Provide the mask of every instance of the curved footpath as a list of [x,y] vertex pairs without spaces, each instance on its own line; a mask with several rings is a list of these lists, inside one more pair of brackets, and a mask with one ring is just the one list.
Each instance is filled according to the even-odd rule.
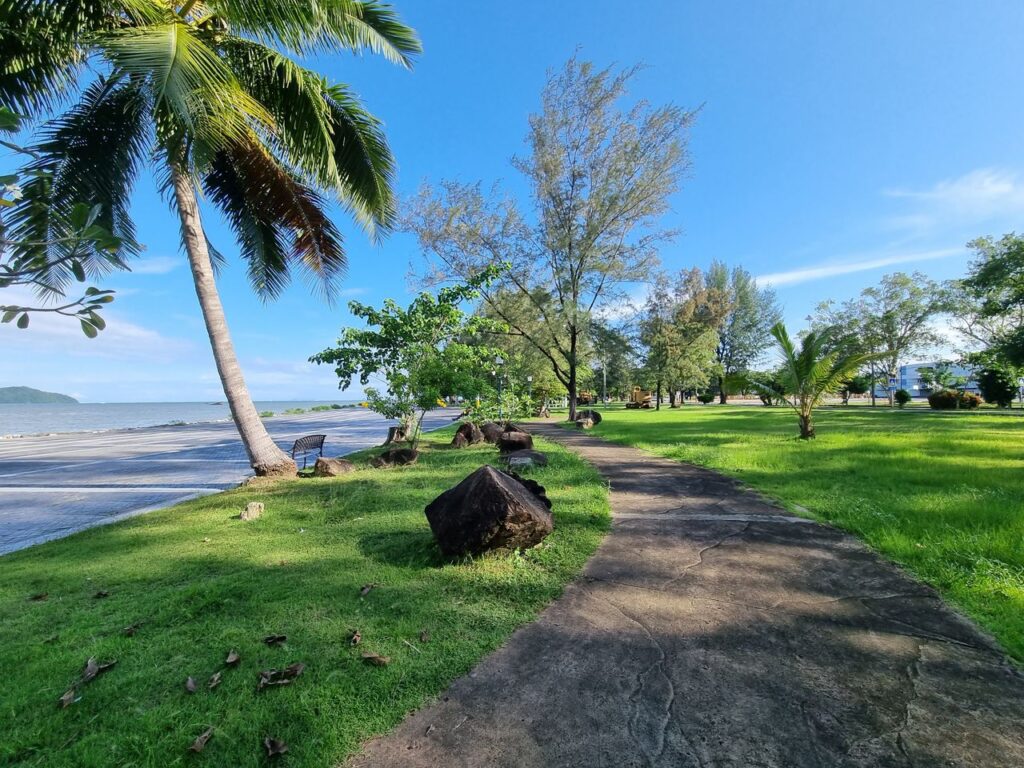
[[719,475],[543,423],[530,428],[579,452],[610,480],[614,527],[581,575],[558,600],[428,707],[410,716],[393,733],[367,744],[352,766],[579,767],[676,766],[796,767],[801,766],[1024,766],[1024,679],[989,637],[949,608],[930,590],[838,530],[792,516]]

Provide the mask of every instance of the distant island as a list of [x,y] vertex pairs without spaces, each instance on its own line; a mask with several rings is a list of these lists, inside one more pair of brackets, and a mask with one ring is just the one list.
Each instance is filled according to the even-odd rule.
[[15,386],[17,387],[0,387],[0,404],[29,404],[52,403],[68,403],[75,404],[79,402],[74,398],[63,394],[42,391],[28,387]]

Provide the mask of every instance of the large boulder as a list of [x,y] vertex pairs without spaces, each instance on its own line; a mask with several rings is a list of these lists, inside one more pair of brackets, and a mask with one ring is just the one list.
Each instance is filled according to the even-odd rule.
[[448,557],[482,553],[489,550],[529,548],[539,543],[553,530],[553,519],[549,508],[534,491],[523,482],[491,466],[485,466],[475,471],[454,487],[441,494],[425,508],[427,518],[440,549]]
[[575,424],[579,429],[588,430],[594,427],[595,422],[588,418],[578,418],[575,423]]
[[492,422],[487,422],[479,426],[485,441],[488,443],[495,444],[504,431],[503,426]]
[[408,448],[393,448],[381,454],[370,462],[372,467],[381,468],[396,466],[401,466],[415,464],[418,458],[418,451]]
[[539,451],[527,449],[510,452],[502,456],[502,460],[511,469],[537,467],[547,466],[548,462],[547,455]]
[[600,412],[592,409],[586,409],[577,411],[577,420],[582,419],[590,419],[594,425],[600,424],[603,418]]
[[504,423],[503,432],[510,432],[527,433],[527,430],[524,429],[510,421]]
[[314,466],[313,476],[318,477],[336,477],[356,471],[355,465],[349,460],[341,458],[331,458],[319,457]]
[[533,449],[533,444],[532,437],[529,433],[518,431],[507,431],[502,433],[498,439],[497,444],[499,451],[504,454],[526,449]]
[[477,425],[471,422],[466,422],[460,425],[452,442],[452,447],[463,447],[484,442],[485,438],[483,433]]
[[524,478],[512,471],[506,473],[519,482],[539,500],[549,511],[552,507],[552,503],[546,495],[546,489],[536,481],[528,478]]

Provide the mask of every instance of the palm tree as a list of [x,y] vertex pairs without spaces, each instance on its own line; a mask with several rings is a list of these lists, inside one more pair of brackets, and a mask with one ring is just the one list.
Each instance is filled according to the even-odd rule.
[[778,375],[779,383],[783,389],[786,403],[796,411],[799,417],[800,435],[801,439],[814,439],[813,411],[827,394],[838,391],[843,386],[843,382],[875,358],[871,355],[859,352],[851,352],[835,342],[840,329],[831,327],[819,331],[811,330],[803,337],[800,348],[796,348],[783,323],[779,322],[771,328],[771,333],[777,342],[783,358],[783,364]]
[[[0,0],[0,44],[7,60],[0,65],[0,104],[22,111],[46,113],[74,98],[74,103],[44,126],[29,173],[40,171],[9,219],[17,242],[46,243],[61,211],[76,200],[102,204],[101,224],[129,243],[135,238],[128,205],[133,184],[143,164],[150,162],[180,221],[181,234],[225,395],[254,470],[261,475],[292,473],[296,466],[269,437],[251,400],[233,348],[214,278],[220,257],[204,235],[198,201],[200,191],[223,212],[235,232],[254,289],[265,299],[279,295],[294,268],[328,295],[347,264],[340,233],[324,211],[328,197],[334,197],[373,236],[388,230],[394,221],[393,160],[380,124],[345,85],[333,84],[289,57],[367,49],[407,68],[421,45],[390,7],[375,0]],[[89,74],[94,79],[76,92],[79,76]]]

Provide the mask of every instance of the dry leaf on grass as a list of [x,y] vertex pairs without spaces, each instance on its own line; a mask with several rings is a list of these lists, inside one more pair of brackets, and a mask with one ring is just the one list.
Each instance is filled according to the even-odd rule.
[[361,642],[362,638],[361,634],[358,629],[353,630],[349,640],[351,646],[356,646]]
[[195,680],[192,676],[189,676],[185,682],[185,686],[186,690],[190,693],[194,693],[197,689],[197,684]]
[[58,701],[58,706],[61,708],[66,708],[76,701],[76,691],[74,687],[72,687],[62,695]]
[[210,727],[200,735],[197,737],[189,748],[190,751],[197,753],[202,752],[214,731],[214,727]]
[[40,593],[34,594],[29,597],[29,601],[34,601],[36,602],[41,601],[45,601],[48,597],[48,592],[44,592]]
[[360,590],[360,596],[363,597],[367,596],[376,585],[372,583],[369,583],[362,586]]
[[266,636],[263,640],[264,643],[269,646],[279,646],[287,641],[287,636],[282,634],[277,634]]
[[378,654],[370,652],[362,653],[362,657],[365,663],[375,666],[387,666],[391,661],[390,657],[382,656]]
[[81,683],[87,683],[94,679],[99,675],[108,670],[117,664],[117,660],[112,660],[108,662],[99,663],[94,657],[90,657],[87,661],[81,677]]
[[267,752],[267,757],[273,757],[281,755],[288,751],[288,745],[282,740],[266,737],[264,740],[263,744]]
[[94,599],[100,599],[104,598],[109,597],[110,593],[105,590],[101,590],[96,592],[93,596]]
[[235,649],[229,651],[224,663],[229,666],[237,666],[240,661],[240,656]]
[[290,665],[282,669],[261,670],[257,690],[261,690],[267,687],[289,685],[304,672],[305,664],[298,662]]
[[419,638],[421,643],[425,644],[430,642],[431,637],[430,633],[427,629],[423,629],[420,633]]
[[128,626],[127,626],[122,629],[122,634],[127,637],[134,636],[140,627],[142,622],[137,622]]
[[208,684],[208,688],[212,690],[220,684],[222,680],[222,672],[215,672],[209,679]]

